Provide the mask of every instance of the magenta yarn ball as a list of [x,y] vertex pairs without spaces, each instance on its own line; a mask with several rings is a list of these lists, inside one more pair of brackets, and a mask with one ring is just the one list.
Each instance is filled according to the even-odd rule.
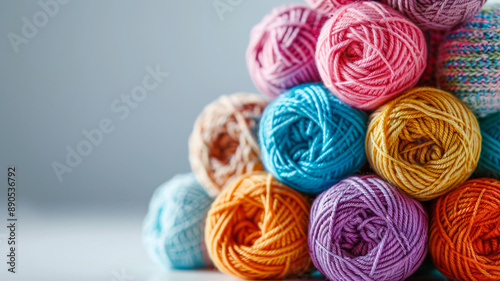
[[340,99],[351,106],[366,110],[372,110],[404,91],[415,86],[425,69],[427,62],[427,46],[426,39],[420,28],[392,8],[377,2],[363,1],[343,6],[335,11],[323,26],[318,40],[316,52],[316,62],[323,82],[328,89]]
[[363,1],[361,0],[305,0],[311,8],[312,8],[318,12],[325,14],[329,14],[333,13],[336,9],[344,5],[359,1]]
[[249,44],[246,55],[246,60],[250,75],[256,87],[264,94],[274,98],[294,86],[310,82],[320,82],[320,77],[315,62],[314,57],[317,40],[322,26],[326,20],[326,16],[306,6],[294,4],[289,4],[276,8],[252,29]]
[[480,11],[481,7],[486,3],[486,0],[381,0],[381,2],[390,6],[403,14],[423,29],[442,30],[447,30],[473,16]]
[[427,253],[428,218],[421,204],[390,184],[375,176],[354,176],[343,180],[322,193],[314,200],[310,213],[308,237],[309,252],[316,268],[330,280],[366,280],[389,281],[404,280],[416,271],[422,263]]

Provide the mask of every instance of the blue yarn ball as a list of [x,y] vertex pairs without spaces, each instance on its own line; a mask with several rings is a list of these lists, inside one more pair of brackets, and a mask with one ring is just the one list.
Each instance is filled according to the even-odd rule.
[[145,219],[143,227],[143,242],[151,258],[156,262],[168,268],[183,269],[191,269],[205,267],[211,265],[210,259],[205,253],[206,248],[204,244],[204,228],[203,224],[212,201],[210,197],[197,181],[193,173],[176,176],[163,184],[156,190],[151,200],[148,213]]
[[367,115],[362,111],[349,106],[337,98],[321,83],[310,83],[297,86],[282,94],[265,109],[260,123],[259,138],[264,166],[274,177],[299,191],[307,193],[319,193],[327,189],[344,178],[351,175],[361,168],[366,161],[365,148],[365,139],[367,128]]
[[481,154],[476,171],[478,175],[491,178],[500,179],[500,112],[489,116],[485,118],[479,119],[479,123],[482,137],[482,145]]

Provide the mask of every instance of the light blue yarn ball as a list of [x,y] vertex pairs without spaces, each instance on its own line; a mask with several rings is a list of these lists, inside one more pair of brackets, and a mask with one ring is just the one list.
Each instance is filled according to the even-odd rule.
[[498,114],[491,115],[485,118],[479,119],[479,123],[482,137],[482,143],[481,154],[476,171],[476,174],[485,177],[500,179],[500,113],[496,113]]
[[159,187],[155,192],[151,200],[148,213],[145,219],[143,227],[143,242],[151,258],[156,262],[168,268],[183,269],[191,269],[205,267],[211,265],[210,260],[206,254],[206,248],[204,244],[204,229],[203,225],[212,200],[196,179],[193,173],[176,176]]
[[274,177],[293,188],[299,191],[307,193],[320,193],[346,177],[351,175],[361,168],[366,161],[365,148],[365,139],[367,128],[367,115],[362,111],[349,106],[337,98],[321,83],[310,83],[297,86],[282,94],[265,109],[260,123],[259,138],[264,166]]

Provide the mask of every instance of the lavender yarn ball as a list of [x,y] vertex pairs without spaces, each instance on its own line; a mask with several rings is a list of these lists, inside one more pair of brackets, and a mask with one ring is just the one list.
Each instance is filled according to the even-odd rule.
[[207,267],[212,264],[207,254],[204,239],[204,224],[212,199],[198,182],[193,173],[176,176],[163,184],[156,190],[151,200],[148,213],[145,219],[143,227],[143,242],[151,259],[167,268],[182,269],[191,269]]
[[428,233],[427,216],[421,204],[404,193],[376,176],[353,176],[343,180],[322,193],[314,200],[311,210],[308,239],[309,251],[313,262],[317,269],[331,280],[388,280],[392,281],[405,279],[417,270],[424,260],[427,252],[427,243]]
[[381,0],[382,3],[390,6],[404,15],[423,29],[438,30],[447,30],[471,17],[477,13],[486,2],[486,0]]

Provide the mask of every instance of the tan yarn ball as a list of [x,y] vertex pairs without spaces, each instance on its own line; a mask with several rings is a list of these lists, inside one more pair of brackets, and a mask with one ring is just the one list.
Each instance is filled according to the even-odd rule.
[[479,159],[481,148],[481,136],[478,123],[473,113],[457,98],[450,93],[433,88],[422,87],[409,90],[393,100],[387,103],[372,114],[367,132],[366,147],[367,157],[371,166],[378,175],[400,188],[415,199],[422,201],[430,200],[440,196],[456,188],[468,179],[475,169]]
[[210,196],[215,197],[228,182],[248,172],[265,170],[260,160],[261,154],[257,139],[258,126],[261,115],[268,102],[264,97],[256,94],[242,93],[238,93],[228,96],[222,96],[206,106],[195,122],[193,131],[189,140],[189,160],[193,171],[201,185],[206,189]]

